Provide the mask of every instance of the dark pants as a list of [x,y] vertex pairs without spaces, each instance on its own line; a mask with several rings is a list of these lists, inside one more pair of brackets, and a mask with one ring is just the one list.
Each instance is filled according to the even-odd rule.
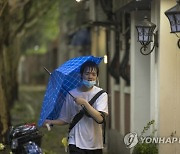
[[77,147],[74,145],[70,144],[69,147],[69,153],[72,154],[103,154],[102,149],[90,150],[85,149],[81,149]]

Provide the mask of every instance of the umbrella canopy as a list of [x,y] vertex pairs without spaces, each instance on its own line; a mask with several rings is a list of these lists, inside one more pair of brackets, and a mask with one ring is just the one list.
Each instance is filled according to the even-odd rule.
[[87,61],[92,61],[96,63],[97,64],[99,64],[103,58],[101,57],[87,56],[84,56],[75,58],[69,60],[59,67],[53,71],[50,75],[49,81],[47,87],[45,94],[41,111],[40,118],[38,124],[38,126],[42,126],[42,125],[46,119],[52,119],[50,120],[56,119],[58,118],[63,104],[65,100],[67,92],[79,86],[80,86],[81,82],[80,68],[82,64],[86,62]]

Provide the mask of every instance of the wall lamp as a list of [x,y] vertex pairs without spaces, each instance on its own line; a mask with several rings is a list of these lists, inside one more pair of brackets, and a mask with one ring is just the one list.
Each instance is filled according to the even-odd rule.
[[175,33],[178,38],[179,38],[177,42],[177,45],[180,49],[180,38],[177,34],[177,32],[180,32],[180,0],[175,1],[178,3],[173,7],[166,11],[165,10],[165,14],[169,20],[171,29],[171,33]]
[[[157,36],[157,30],[155,34],[154,31],[156,27],[156,25],[155,24],[149,21],[148,20],[146,16],[145,16],[143,21],[141,21],[137,26],[136,24],[136,28],[138,33],[138,42],[140,42],[142,46],[140,49],[141,54],[145,55],[149,55],[154,49],[156,47],[158,47]],[[146,50],[148,49],[148,45],[152,42],[153,42],[153,39],[154,41],[153,48],[149,51],[150,50]],[[154,39],[153,38],[154,35]],[[147,52],[148,51],[150,52]]]

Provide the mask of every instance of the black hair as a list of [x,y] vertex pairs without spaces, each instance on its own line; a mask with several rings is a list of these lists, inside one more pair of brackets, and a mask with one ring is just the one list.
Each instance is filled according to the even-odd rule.
[[95,62],[91,61],[85,61],[87,62],[83,63],[80,69],[80,73],[82,77],[84,71],[87,67],[96,69],[97,73],[97,77],[99,74],[99,70],[98,66]]

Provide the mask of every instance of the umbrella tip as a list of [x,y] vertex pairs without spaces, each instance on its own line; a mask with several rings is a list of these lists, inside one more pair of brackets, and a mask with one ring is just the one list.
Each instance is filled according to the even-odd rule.
[[50,76],[51,74],[51,72],[45,67],[44,68],[46,71],[46,73],[47,71]]

